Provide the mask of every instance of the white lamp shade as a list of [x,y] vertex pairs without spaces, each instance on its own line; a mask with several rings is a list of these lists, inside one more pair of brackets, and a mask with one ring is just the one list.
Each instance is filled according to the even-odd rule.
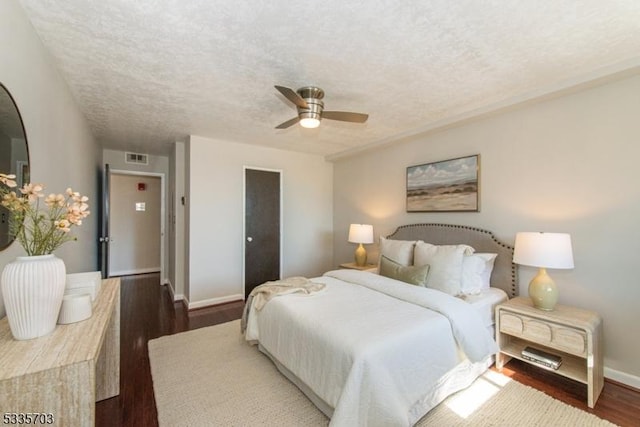
[[368,244],[373,243],[373,226],[365,224],[351,224],[349,231],[348,241],[354,243],[359,243]]
[[516,236],[513,259],[513,263],[543,268],[562,269],[570,269],[574,267],[571,239],[570,235],[566,233],[524,232],[518,232]]

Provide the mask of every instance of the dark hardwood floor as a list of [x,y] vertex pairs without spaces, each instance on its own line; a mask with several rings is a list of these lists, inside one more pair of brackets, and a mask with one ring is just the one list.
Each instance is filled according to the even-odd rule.
[[[120,395],[96,404],[96,426],[157,426],[157,416],[148,356],[147,343],[150,339],[231,321],[241,317],[243,302],[235,302],[188,312],[181,303],[174,303],[166,286],[160,286],[158,274],[122,277],[121,282],[121,364]],[[618,384],[607,381],[595,408],[590,410],[586,405],[586,386],[518,361],[513,361],[506,365],[503,373],[522,383],[540,390],[566,403],[584,410],[624,427],[640,427],[640,393]]]
[[96,403],[96,426],[137,426],[152,427],[158,425],[148,354],[147,342],[155,338],[239,319],[242,313],[243,302],[236,302],[189,312],[182,303],[174,303],[167,286],[161,286],[158,274],[121,277],[121,353],[120,396]]

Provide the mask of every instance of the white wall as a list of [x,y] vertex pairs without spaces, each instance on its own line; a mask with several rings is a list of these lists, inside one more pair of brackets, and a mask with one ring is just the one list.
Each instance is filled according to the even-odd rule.
[[[69,186],[89,197],[89,203],[92,213],[74,233],[78,238],[78,242],[69,242],[56,252],[57,256],[64,260],[68,273],[97,270],[97,228],[99,195],[98,190],[101,153],[89,129],[68,88],[17,1],[0,1],[0,80],[12,94],[22,115],[29,146],[32,181],[45,184],[45,191],[62,192]],[[0,252],[0,270],[17,256],[24,255],[24,251],[18,243],[14,243],[7,250]],[[4,316],[4,306],[0,298],[0,316]]]
[[191,136],[187,145],[188,181],[189,261],[188,271],[189,281],[187,298],[191,307],[206,303],[221,302],[228,298],[239,299],[243,294],[243,192],[244,166],[249,166],[282,170],[283,175],[283,276],[316,276],[332,267],[332,164],[318,156]]
[[[549,270],[560,288],[560,302],[597,311],[603,316],[606,376],[640,387],[640,340],[631,338],[631,331],[640,324],[640,289],[637,266],[640,253],[640,143],[640,76],[636,75],[629,78],[561,97],[518,108],[355,156],[337,160],[334,166],[334,264],[351,260],[354,247],[346,242],[348,224],[354,222],[373,223],[376,235],[387,235],[399,225],[422,222],[438,222],[471,225],[494,231],[500,239],[512,245],[517,231],[569,232],[572,236],[575,262],[574,270]],[[405,213],[405,175],[407,166],[480,153],[481,212],[477,213]],[[535,272],[533,268],[520,267],[520,294],[526,296],[528,283]],[[377,252],[376,246],[370,245],[371,253]]]
[[[138,172],[160,174],[164,174],[164,179],[165,187],[163,190],[165,198],[165,206],[164,219],[165,223],[163,269],[164,274],[167,275],[169,271],[169,253],[170,243],[169,234],[166,230],[170,220],[170,213],[168,208],[170,195],[168,182],[173,179],[169,174],[169,157],[148,154],[148,165],[136,164],[130,164],[125,162],[125,151],[103,149],[103,164],[109,164],[112,171],[117,170]],[[168,282],[169,278],[168,276],[161,278],[163,284]]]

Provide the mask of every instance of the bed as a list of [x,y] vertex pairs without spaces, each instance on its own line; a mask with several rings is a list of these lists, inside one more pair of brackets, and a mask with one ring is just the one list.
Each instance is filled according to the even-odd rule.
[[[497,347],[493,338],[493,307],[518,293],[516,271],[512,261],[512,248],[501,242],[490,232],[472,227],[443,224],[413,224],[400,227],[380,242],[385,266],[390,262],[400,272],[430,270],[424,277],[436,280],[429,286],[415,286],[375,272],[351,270],[335,270],[310,280],[325,285],[322,290],[309,296],[295,293],[271,299],[260,311],[248,307],[247,340],[257,343],[260,350],[271,358],[280,371],[303,391],[315,405],[331,419],[330,426],[411,426],[449,395],[468,386],[491,365]],[[487,279],[491,286],[470,294],[438,289],[441,283],[452,282],[452,278],[442,274],[437,255],[443,249],[464,253],[464,261],[486,254],[495,254]],[[425,253],[437,256],[425,259]]]

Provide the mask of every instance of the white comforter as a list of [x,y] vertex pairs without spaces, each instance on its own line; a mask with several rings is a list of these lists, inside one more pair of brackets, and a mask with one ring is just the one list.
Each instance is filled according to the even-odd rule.
[[259,312],[251,310],[246,334],[247,340],[257,340],[274,357],[309,387],[334,410],[330,426],[405,426],[414,424],[433,406],[428,397],[440,379],[466,356],[472,361],[479,361],[496,352],[497,346],[473,309],[465,302],[437,291],[409,285],[371,273],[349,270],[335,270],[312,280],[326,284],[325,291],[312,296],[290,295],[274,298]]

